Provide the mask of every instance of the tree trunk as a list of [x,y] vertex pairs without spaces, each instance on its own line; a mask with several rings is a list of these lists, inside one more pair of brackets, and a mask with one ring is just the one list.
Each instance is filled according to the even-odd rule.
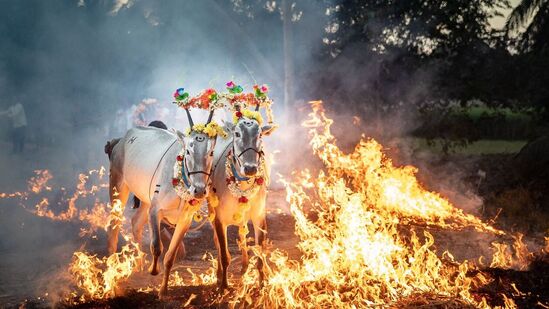
[[291,7],[291,0],[282,0],[283,17],[283,37],[284,59],[284,104],[283,108],[286,112],[293,105],[294,101],[294,93],[293,89],[294,81],[293,40],[292,18]]

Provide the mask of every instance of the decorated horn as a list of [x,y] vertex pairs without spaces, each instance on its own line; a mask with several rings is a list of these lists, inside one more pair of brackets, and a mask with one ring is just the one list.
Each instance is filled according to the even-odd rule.
[[211,121],[212,119],[214,114],[214,110],[211,110],[208,117],[206,124],[207,126]]
[[191,131],[194,125],[194,123],[192,119],[191,115],[188,108],[185,108],[186,113],[188,118],[190,129],[191,127]]

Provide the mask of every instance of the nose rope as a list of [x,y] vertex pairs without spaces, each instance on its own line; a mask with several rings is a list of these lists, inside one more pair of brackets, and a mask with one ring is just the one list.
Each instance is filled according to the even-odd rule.
[[239,154],[238,157],[239,158],[246,152],[250,150],[252,150],[258,154],[260,156],[264,155],[263,154],[263,151],[259,151],[252,147],[250,147],[246,149]]
[[192,185],[190,180],[190,176],[196,174],[203,174],[207,176],[206,183],[209,183],[211,173],[208,173],[202,170],[187,172],[189,169],[188,170],[186,159],[184,155],[183,159],[182,170],[182,179],[187,189]]
[[240,176],[237,171],[235,167],[234,163],[231,159],[231,169],[232,173],[236,180],[241,181],[246,181],[250,179],[249,177],[244,176]]

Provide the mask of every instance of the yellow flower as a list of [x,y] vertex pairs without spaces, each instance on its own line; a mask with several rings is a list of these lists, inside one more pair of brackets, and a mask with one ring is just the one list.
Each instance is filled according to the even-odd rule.
[[250,209],[250,203],[248,202],[246,203],[239,203],[239,208],[242,212],[246,211]]
[[205,135],[206,134],[211,138],[215,137],[217,133],[216,129],[208,124],[203,131]]
[[244,224],[239,226],[239,235],[246,236],[249,232],[249,230],[247,224]]
[[[199,133],[205,134],[209,136],[207,137],[213,138],[217,136],[217,135],[221,135],[224,139],[227,135],[227,133],[223,130],[224,129],[215,122],[211,122],[207,125],[203,124],[195,124],[192,129],[192,131]],[[189,136],[191,132],[189,128],[186,131],[186,135]]]
[[233,220],[237,222],[241,222],[243,219],[243,214],[240,212],[236,212],[233,216]]
[[193,217],[193,220],[196,222],[201,222],[203,219],[202,215],[198,212],[196,212]]
[[213,193],[212,192],[208,198],[208,203],[212,208],[216,208],[219,204],[219,200],[216,194]]
[[215,218],[215,213],[213,212],[209,214],[208,219],[210,222],[213,222]]
[[195,124],[193,127],[193,131],[201,133],[204,132],[205,126],[204,124]]
[[[252,111],[247,109],[243,109],[241,112],[243,117],[256,120],[260,126],[262,124],[263,120],[260,112]],[[236,124],[240,118],[236,117],[236,112],[233,116],[233,122]]]

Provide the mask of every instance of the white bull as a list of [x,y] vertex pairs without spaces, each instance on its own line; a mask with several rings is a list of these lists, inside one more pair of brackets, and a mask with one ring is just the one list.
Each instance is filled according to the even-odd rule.
[[[166,295],[169,276],[177,251],[186,232],[191,223],[196,206],[208,193],[208,184],[213,158],[213,151],[216,141],[215,137],[211,138],[205,134],[192,131],[189,136],[184,136],[161,129],[150,127],[131,128],[124,137],[107,143],[106,150],[110,158],[110,196],[111,204],[118,198],[124,207],[131,192],[141,201],[141,207],[132,219],[132,230],[135,241],[140,242],[144,225],[149,221],[151,233],[151,251],[153,258],[149,271],[153,276],[159,273],[158,259],[162,251],[162,244],[160,236],[160,224],[164,222],[176,226],[174,233],[164,258],[164,277],[159,293],[161,297]],[[177,194],[172,183],[174,176],[174,167],[179,154],[182,167],[182,184],[186,189],[184,198]],[[120,222],[113,222],[108,227],[108,253],[116,252]]]

